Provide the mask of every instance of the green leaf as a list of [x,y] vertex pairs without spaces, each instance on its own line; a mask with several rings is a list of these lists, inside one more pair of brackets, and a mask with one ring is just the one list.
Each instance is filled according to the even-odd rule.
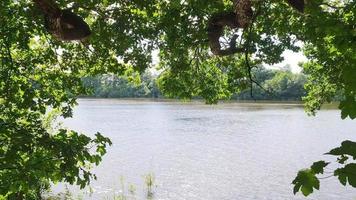
[[329,152],[326,154],[335,155],[347,155],[352,156],[355,160],[356,156],[356,142],[352,142],[352,141],[347,140],[342,142],[341,146],[333,149]]
[[347,182],[347,178],[346,174],[342,172],[342,169],[338,169],[334,171],[334,175],[339,177],[338,178],[338,179],[342,185],[346,186]]
[[308,169],[306,170],[299,171],[297,176],[293,181],[292,183],[295,185],[293,193],[295,194],[299,191],[299,187],[305,197],[309,195],[313,192],[313,188],[319,190],[320,186],[319,180],[318,179],[315,175],[315,173],[311,170]]
[[353,187],[356,187],[356,163],[353,163],[349,164],[345,166],[343,171],[342,172],[347,176],[349,184]]
[[293,193],[296,194],[300,189],[302,185],[301,183],[296,183],[293,189]]
[[356,187],[356,163],[352,163],[345,165],[345,167],[335,170],[334,175],[337,176],[341,184],[346,185],[347,181],[352,187]]
[[302,184],[301,191],[304,196],[307,196],[313,192],[313,191],[312,187],[304,186]]
[[344,155],[342,155],[337,159],[338,163],[343,164],[347,161],[349,157]]
[[324,170],[324,168],[330,163],[328,163],[324,161],[320,161],[313,163],[313,165],[311,167],[311,168],[315,174],[323,174]]

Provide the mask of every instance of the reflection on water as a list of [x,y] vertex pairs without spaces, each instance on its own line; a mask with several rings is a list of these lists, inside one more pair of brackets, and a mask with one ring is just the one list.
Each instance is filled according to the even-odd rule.
[[[299,169],[309,166],[313,161],[329,157],[321,155],[336,146],[345,139],[356,140],[356,135],[352,134],[356,127],[356,123],[349,120],[342,121],[338,110],[327,110],[319,112],[317,117],[307,117],[300,105],[286,104],[277,104],[227,103],[211,106],[195,102],[191,103],[139,101],[110,100],[80,100],[74,114],[74,118],[65,121],[65,125],[76,130],[92,135],[98,131],[111,138],[114,144],[109,150],[101,165],[94,170],[98,176],[98,180],[92,183],[94,193],[84,199],[100,199],[113,194],[121,190],[120,177],[124,177],[127,185],[136,185],[136,194],[139,200],[145,198],[144,175],[150,173],[154,173],[156,186],[154,190],[154,199],[191,200],[202,200],[269,199],[274,200],[283,199],[306,199],[299,195],[293,196],[291,182]],[[356,199],[356,191],[351,188],[342,186],[334,179],[322,180],[320,190],[307,199]]]

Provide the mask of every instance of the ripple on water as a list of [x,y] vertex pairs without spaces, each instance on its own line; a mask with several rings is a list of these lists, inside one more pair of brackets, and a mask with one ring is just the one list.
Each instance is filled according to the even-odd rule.
[[[156,186],[155,191],[155,199],[170,200],[218,200],[250,199],[291,200],[306,199],[300,195],[293,196],[291,182],[299,169],[309,166],[314,161],[326,158],[322,154],[326,152],[331,148],[339,145],[341,141],[347,139],[356,140],[356,136],[351,130],[356,130],[356,123],[348,120],[340,120],[339,110],[320,111],[317,117],[307,117],[300,105],[258,104],[221,104],[214,106],[209,106],[197,103],[185,104],[170,102],[155,102],[88,100],[80,100],[79,105],[75,110],[73,119],[66,120],[65,125],[77,130],[90,134],[94,134],[98,131],[111,138],[114,144],[109,150],[101,165],[94,170],[98,176],[98,180],[93,182],[94,194],[90,197],[85,195],[85,199],[100,199],[121,191],[120,177],[123,177],[127,188],[129,184],[135,185],[138,199],[143,199],[145,195],[144,176],[149,173],[154,173]],[[356,198],[356,191],[348,187],[343,187],[334,179],[322,180],[320,190],[307,199],[337,200],[348,200]]]

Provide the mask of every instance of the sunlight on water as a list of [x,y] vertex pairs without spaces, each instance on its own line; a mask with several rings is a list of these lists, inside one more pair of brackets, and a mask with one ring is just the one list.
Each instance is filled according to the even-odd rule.
[[[286,104],[244,104],[230,103],[211,106],[198,103],[159,102],[145,101],[107,100],[80,100],[73,119],[66,120],[64,124],[73,129],[92,135],[98,131],[111,138],[114,144],[109,150],[101,165],[94,170],[98,177],[97,181],[92,182],[93,193],[90,198],[87,194],[84,199],[101,199],[120,193],[124,185],[125,190],[131,185],[135,185],[137,199],[143,199],[145,195],[145,175],[150,173],[154,174],[154,199],[165,200],[202,200],[267,199],[276,200],[281,199],[330,199],[347,200],[356,198],[356,191],[349,187],[343,187],[334,179],[321,180],[321,190],[307,198],[303,198],[300,194],[293,196],[291,182],[299,169],[310,166],[313,161],[330,158],[321,154],[339,145],[341,141],[348,139],[356,141],[356,136],[353,132],[356,128],[356,123],[349,120],[341,120],[339,110],[329,110],[319,112],[317,117],[307,117],[300,105]],[[54,191],[62,190],[63,186],[57,186]],[[76,193],[76,188],[70,188]]]

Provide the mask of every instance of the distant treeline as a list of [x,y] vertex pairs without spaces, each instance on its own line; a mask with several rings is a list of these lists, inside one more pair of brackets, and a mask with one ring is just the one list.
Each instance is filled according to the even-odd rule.
[[140,76],[138,81],[136,78],[122,76],[118,76],[113,74],[105,75],[100,75],[93,77],[85,77],[82,79],[83,83],[86,88],[90,89],[91,93],[86,97],[111,98],[162,98],[161,94],[156,83],[157,76],[154,76],[151,72],[146,72]]
[[307,81],[306,76],[302,73],[292,73],[288,66],[278,70],[274,69],[259,68],[255,68],[253,72],[254,78],[259,85],[253,84],[252,95],[251,94],[251,89],[247,89],[238,94],[233,95],[232,99],[243,100],[282,100],[284,101],[289,100],[294,101],[298,101],[302,100],[302,97],[306,95],[306,90],[304,89],[304,85]]
[[[307,77],[301,73],[297,74],[293,73],[287,68],[279,70],[262,68],[258,68],[253,71],[255,81],[256,80],[261,87],[254,84],[251,97],[251,90],[247,89],[238,94],[233,94],[232,99],[239,100],[288,100],[299,101],[306,93],[304,86]],[[91,94],[86,97],[115,98],[164,98],[159,89],[156,83],[157,76],[156,76],[149,72],[147,72],[140,76],[140,81],[133,81],[132,78],[113,75],[102,75],[94,77],[86,77],[82,79],[85,86],[91,90]]]

